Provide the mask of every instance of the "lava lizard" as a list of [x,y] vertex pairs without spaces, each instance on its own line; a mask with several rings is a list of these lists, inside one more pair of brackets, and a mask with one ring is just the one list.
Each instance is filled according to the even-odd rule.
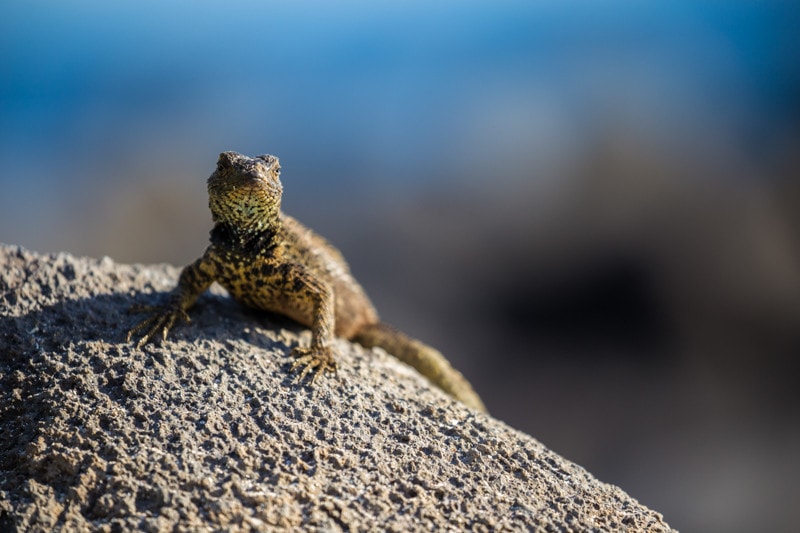
[[203,256],[182,270],[177,285],[164,305],[143,308],[153,313],[127,332],[128,342],[134,335],[143,334],[135,346],[140,348],[159,334],[165,339],[168,332],[179,319],[190,320],[187,311],[204,291],[215,281],[227,289],[234,299],[247,306],[284,315],[310,328],[312,335],[310,347],[295,347],[293,369],[302,368],[298,380],[311,373],[311,384],[324,372],[337,369],[332,352],[332,341],[335,335],[352,340],[368,348],[378,346],[416,369],[434,384],[456,399],[477,410],[486,411],[484,404],[464,376],[449,363],[440,352],[381,322],[373,305],[358,282],[353,278],[342,254],[324,239],[281,211],[282,190],[279,159],[271,154],[252,158],[233,152],[222,152],[216,169],[208,179],[209,204],[214,224],[210,234],[210,243]]

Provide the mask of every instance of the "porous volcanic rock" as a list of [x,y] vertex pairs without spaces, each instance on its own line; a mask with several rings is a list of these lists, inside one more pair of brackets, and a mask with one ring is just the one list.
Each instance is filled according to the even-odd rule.
[[499,530],[585,531],[594,530],[670,531],[660,515],[551,451],[531,437],[461,405],[429,385],[423,377],[384,353],[337,340],[338,374],[320,379],[314,387],[295,383],[290,371],[292,346],[310,341],[308,332],[288,320],[243,309],[215,287],[192,310],[192,323],[176,327],[167,341],[138,350],[125,341],[125,332],[138,319],[127,312],[132,304],[156,304],[174,284],[179,270],[170,266],[121,265],[110,260],[36,254],[15,246],[1,245],[0,258],[0,531],[48,531],[60,527],[67,531],[174,531],[303,529],[332,531]]

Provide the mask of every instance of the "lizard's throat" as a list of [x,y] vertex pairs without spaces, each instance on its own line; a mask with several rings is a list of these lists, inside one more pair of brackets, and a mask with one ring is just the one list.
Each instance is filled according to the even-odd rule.
[[230,227],[233,232],[243,235],[265,231],[276,231],[280,229],[280,210],[279,206],[270,206],[269,208],[259,205],[254,206],[242,205],[232,208],[228,206],[224,209],[217,210],[212,203],[212,219],[217,224],[222,224]]
[[280,221],[280,196],[269,195],[267,190],[253,190],[240,186],[222,194],[209,188],[209,205],[214,222],[228,225],[238,233],[258,232],[274,228],[279,229]]

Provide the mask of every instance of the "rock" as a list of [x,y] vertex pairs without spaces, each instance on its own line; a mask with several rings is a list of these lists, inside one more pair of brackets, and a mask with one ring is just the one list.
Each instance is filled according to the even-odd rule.
[[601,482],[530,437],[450,399],[409,368],[379,350],[370,351],[344,341],[337,341],[339,373],[320,379],[314,387],[295,384],[289,371],[291,347],[310,340],[309,333],[286,319],[245,310],[214,287],[191,311],[192,324],[176,326],[168,341],[136,350],[124,340],[126,330],[137,320],[127,312],[132,303],[155,304],[174,285],[178,270],[170,266],[120,265],[110,260],[36,254],[14,246],[0,245],[0,530],[49,531],[58,527],[71,531],[158,531],[302,529],[317,530],[590,530],[671,531],[660,515],[639,504],[620,489]]

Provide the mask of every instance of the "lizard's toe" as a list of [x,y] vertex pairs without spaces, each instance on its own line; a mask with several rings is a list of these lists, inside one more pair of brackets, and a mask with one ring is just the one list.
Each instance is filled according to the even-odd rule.
[[170,304],[162,306],[134,306],[129,312],[149,312],[153,313],[128,330],[126,337],[126,342],[130,342],[134,336],[142,333],[141,337],[135,345],[137,349],[141,349],[144,345],[157,337],[160,332],[162,339],[166,339],[168,333],[178,320],[183,320],[190,323],[189,316],[183,308],[178,305]]
[[308,374],[312,375],[310,384],[313,386],[320,375],[326,372],[335,372],[337,367],[336,362],[329,347],[320,347],[304,348],[298,347],[293,350],[292,355],[296,357],[291,367],[291,371],[295,371],[299,368],[303,368],[293,381],[296,383],[303,381]]

